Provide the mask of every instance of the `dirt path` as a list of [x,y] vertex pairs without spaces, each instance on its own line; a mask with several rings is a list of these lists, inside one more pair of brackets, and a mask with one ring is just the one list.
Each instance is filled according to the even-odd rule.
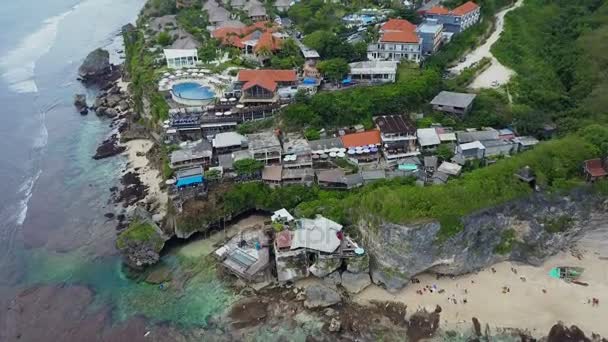
[[490,50],[493,45],[497,42],[504,29],[504,18],[507,13],[523,5],[523,0],[518,0],[513,6],[503,10],[496,14],[496,27],[494,31],[485,43],[467,55],[465,60],[449,70],[452,72],[458,74],[467,68],[478,62],[485,57],[491,58],[491,65],[474,80],[469,87],[474,88],[488,88],[500,86],[506,84],[514,73],[514,71],[501,64],[492,54]]

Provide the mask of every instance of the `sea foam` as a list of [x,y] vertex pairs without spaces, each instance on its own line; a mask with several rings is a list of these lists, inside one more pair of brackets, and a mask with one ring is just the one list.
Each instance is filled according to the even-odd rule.
[[25,180],[21,185],[19,189],[18,193],[23,196],[18,205],[16,220],[17,225],[22,226],[27,216],[28,206],[30,200],[33,194],[33,189],[43,170],[39,170],[35,175]]
[[76,6],[62,14],[46,19],[41,28],[24,38],[18,45],[18,46],[0,58],[0,66],[3,78],[11,90],[18,93],[34,93],[39,91],[35,81],[35,67],[39,59],[49,52],[56,40],[59,27],[61,21],[77,8]]

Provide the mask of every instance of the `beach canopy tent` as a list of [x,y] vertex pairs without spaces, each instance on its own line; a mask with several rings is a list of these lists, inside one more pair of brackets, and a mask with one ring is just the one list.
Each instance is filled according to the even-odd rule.
[[197,64],[198,60],[198,55],[196,49],[165,49],[164,52],[168,67],[174,69],[193,67]]

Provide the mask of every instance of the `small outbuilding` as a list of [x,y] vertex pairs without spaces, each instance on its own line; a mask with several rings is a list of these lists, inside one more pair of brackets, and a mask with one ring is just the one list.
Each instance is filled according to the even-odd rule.
[[587,181],[591,181],[592,182],[597,180],[606,178],[608,174],[600,158],[593,159],[584,161],[584,172],[586,176]]
[[461,93],[445,91],[441,91],[430,103],[434,110],[445,112],[461,116],[468,114],[472,110],[473,102],[476,96],[475,94]]

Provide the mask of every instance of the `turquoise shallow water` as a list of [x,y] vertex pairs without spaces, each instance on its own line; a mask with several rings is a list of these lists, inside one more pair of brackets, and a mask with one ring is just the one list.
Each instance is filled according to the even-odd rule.
[[[194,260],[169,254],[162,261],[172,269],[175,281],[163,290],[157,286],[129,279],[125,274],[114,246],[116,222],[105,219],[104,213],[115,211],[110,199],[109,188],[117,185],[126,161],[122,156],[97,161],[91,158],[100,142],[111,134],[110,121],[99,118],[93,113],[83,117],[76,112],[72,103],[74,94],[86,93],[90,104],[94,101],[95,90],[84,88],[76,79],[78,67],[88,52],[98,47],[109,49],[114,63],[118,62],[117,51],[122,49],[118,37],[121,26],[135,19],[145,0],[24,0],[18,4],[4,6],[0,26],[11,28],[0,35],[0,98],[3,108],[0,118],[0,134],[7,145],[3,145],[5,152],[0,161],[0,174],[3,178],[0,187],[0,289],[1,302],[10,300],[21,291],[36,285],[83,285],[94,291],[94,302],[90,309],[93,313],[102,308],[111,310],[113,322],[122,322],[134,316],[143,316],[151,322],[164,322],[183,327],[205,327],[212,316],[221,314],[235,298],[217,278],[213,265],[201,259]],[[39,303],[42,309],[47,303]],[[63,327],[51,327],[59,331]]]
[[162,262],[172,270],[173,278],[180,283],[185,271],[195,274],[183,283],[183,289],[168,283],[162,290],[159,286],[130,280],[123,271],[123,266],[117,257],[108,257],[91,261],[85,261],[87,257],[78,251],[67,253],[50,253],[44,250],[37,250],[27,254],[27,268],[35,271],[28,274],[24,284],[31,285],[64,283],[62,284],[84,285],[95,291],[95,307],[108,306],[112,307],[113,318],[115,322],[120,322],[136,315],[142,315],[154,322],[169,322],[182,327],[205,327],[211,317],[222,313],[236,298],[226,286],[216,278],[216,272],[212,263],[202,259],[187,259],[173,255],[167,255]]

